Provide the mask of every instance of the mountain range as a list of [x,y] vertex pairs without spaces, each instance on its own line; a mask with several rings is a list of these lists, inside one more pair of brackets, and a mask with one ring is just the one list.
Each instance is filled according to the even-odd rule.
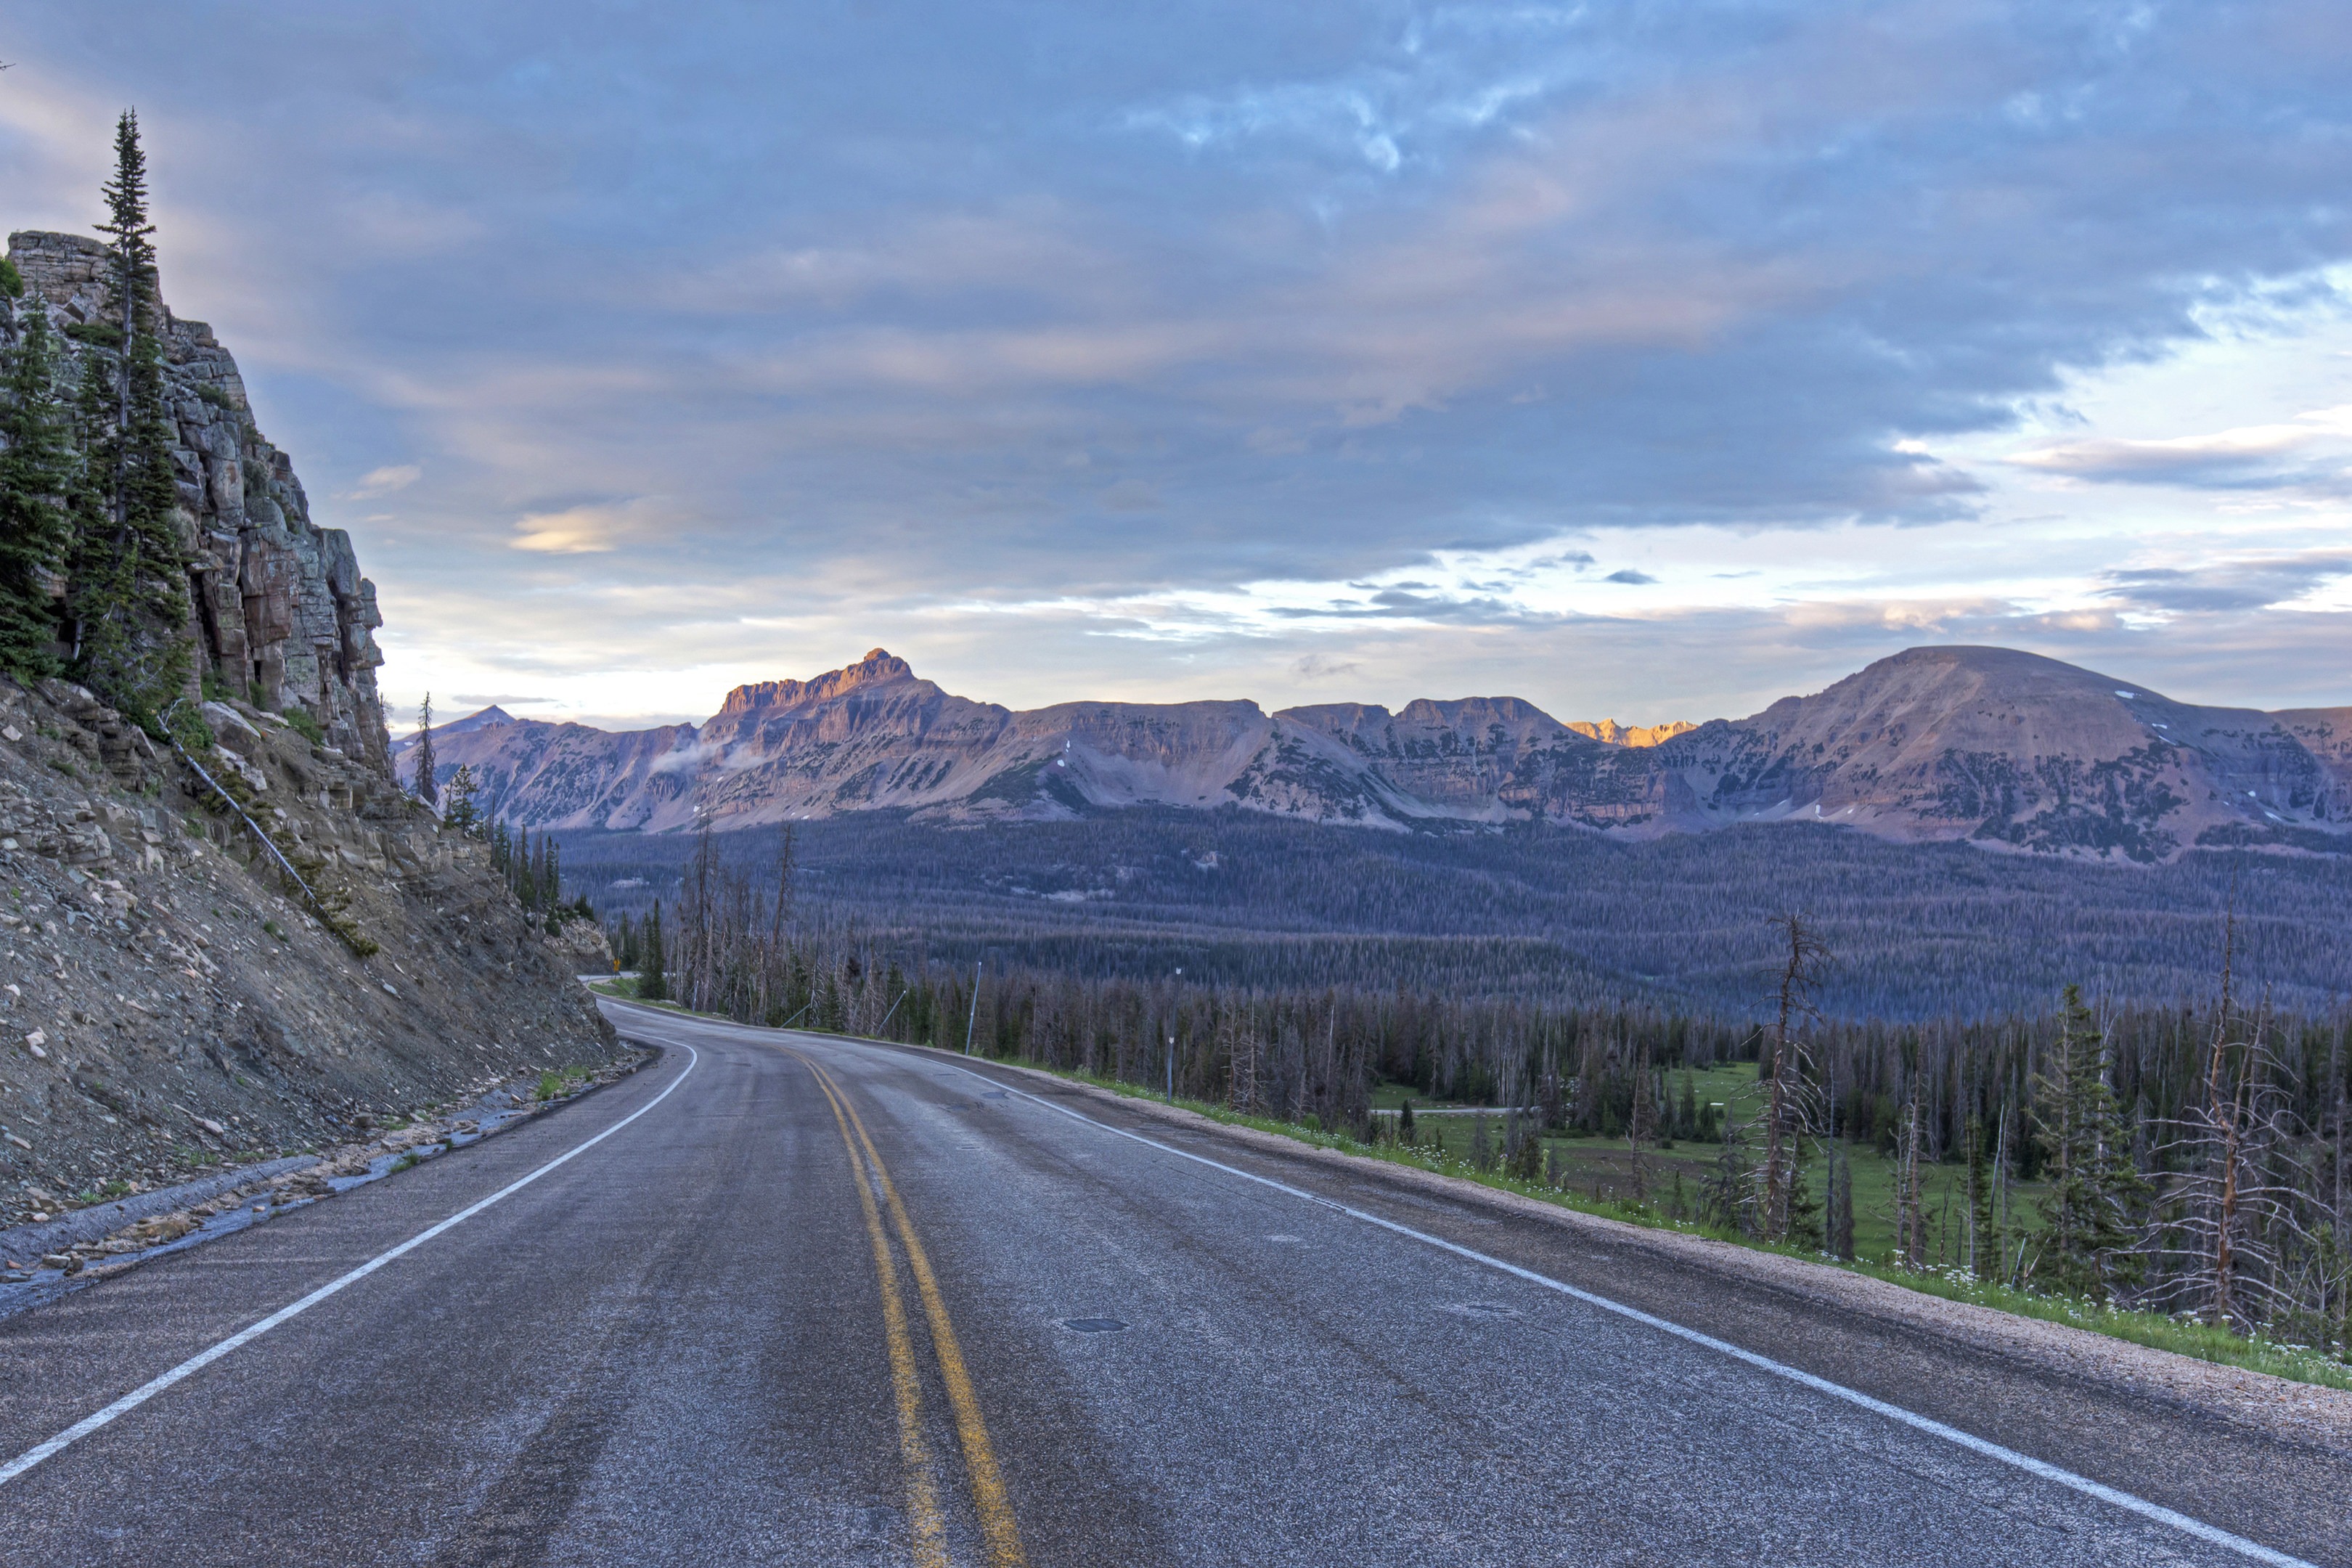
[[[1813,695],[1785,698],[1749,718],[1633,731],[1611,722],[1565,724],[1517,697],[1315,705],[1266,713],[1252,701],[1073,702],[1022,712],[950,694],[884,649],[818,678],[739,686],[708,721],[618,732],[514,718],[493,707],[435,730],[437,779],[468,765],[491,814],[532,827],[672,831],[708,816],[720,829],[887,808],[931,821],[1064,820],[1135,805],[1236,809],[1390,831],[1534,821],[1631,837],[1793,818],[1837,824],[1895,841],[1967,840],[1991,847],[2153,863],[2202,845],[2352,853],[2352,707],[2273,712],[2180,703],[2141,686],[2018,649],[1930,646],[1888,657]],[[414,737],[394,748],[413,776]]]

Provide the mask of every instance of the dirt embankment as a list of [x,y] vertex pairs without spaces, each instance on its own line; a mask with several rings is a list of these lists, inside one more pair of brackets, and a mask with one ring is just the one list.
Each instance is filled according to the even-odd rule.
[[[284,720],[242,704],[205,706],[221,744],[194,759],[237,806],[82,689],[57,681],[34,691],[0,679],[0,1226],[277,1154],[346,1142],[365,1124],[526,1072],[614,1060],[618,1042],[573,978],[577,954],[556,952],[489,868],[486,847],[444,828],[367,763],[310,741]],[[320,899],[307,900],[246,820],[249,816]]]

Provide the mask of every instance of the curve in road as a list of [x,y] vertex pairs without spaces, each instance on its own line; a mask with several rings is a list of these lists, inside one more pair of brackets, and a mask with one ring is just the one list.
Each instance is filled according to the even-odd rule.
[[916,1051],[625,1008],[624,1032],[669,1047],[665,1064],[541,1121],[0,1323],[0,1540],[43,1563],[2123,1563],[2346,1562],[2347,1456],[2233,1426],[2149,1396],[2002,1367],[1883,1324],[1832,1319],[1768,1289],[1601,1250],[1585,1235],[1197,1131],[1141,1125],[1118,1105],[1015,1071]]

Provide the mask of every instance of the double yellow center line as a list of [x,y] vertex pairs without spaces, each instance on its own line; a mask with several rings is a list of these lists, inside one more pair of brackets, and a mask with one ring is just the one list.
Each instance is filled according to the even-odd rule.
[[938,1282],[893,1182],[854,1105],[821,1066],[799,1051],[790,1052],[807,1067],[830,1104],[856,1177],[857,1192],[876,1260],[897,1407],[902,1461],[907,1471],[916,1568],[949,1568],[945,1521],[932,1476],[929,1447],[923,1429],[921,1384],[897,1267],[878,1210],[887,1207],[921,1301],[936,1360],[953,1411],[959,1441],[991,1568],[1025,1568],[1025,1556],[982,1415]]

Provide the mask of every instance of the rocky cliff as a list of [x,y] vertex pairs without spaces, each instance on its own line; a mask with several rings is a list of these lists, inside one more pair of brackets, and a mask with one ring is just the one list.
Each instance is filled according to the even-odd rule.
[[1696,727],[1692,722],[1676,721],[1652,726],[1627,726],[1609,718],[1596,721],[1570,721],[1567,727],[1580,734],[1612,744],[1637,747],[1646,747],[1660,744]]
[[2352,850],[2352,710],[2277,714],[2186,705],[2111,678],[2012,649],[1917,648],[1879,662],[1814,696],[1786,699],[1751,718],[1638,731],[1561,723],[1518,698],[1299,707],[1268,714],[1246,700],[1178,704],[1071,703],[1022,713],[949,694],[882,649],[824,677],[739,687],[708,723],[614,734],[575,725],[465,721],[436,733],[441,771],[469,764],[494,812],[536,826],[662,829],[688,826],[703,811],[724,827],[885,807],[944,818],[1058,817],[1141,804],[1248,809],[1368,827],[1538,820],[1639,837],[1750,821],[1822,820],[1897,839],[1969,839],[1988,846],[2153,861],[2201,844]]
[[[613,1059],[617,1043],[572,975],[576,956],[527,920],[479,843],[446,829],[394,784],[374,684],[376,603],[345,532],[317,525],[290,462],[256,431],[235,363],[204,325],[166,316],[167,379],[177,433],[178,520],[195,593],[190,636],[214,697],[200,707],[216,744],[184,759],[72,682],[0,680],[0,1227],[78,1203],[329,1142],[512,1075]],[[20,273],[68,330],[99,317],[100,247],[72,237],[18,233],[9,244]],[[0,342],[13,342],[20,317],[0,300]]]
[[[373,673],[383,660],[371,634],[382,624],[373,584],[362,576],[348,532],[314,524],[306,495],[289,458],[258,433],[236,362],[205,324],[162,312],[167,398],[178,437],[173,452],[184,545],[190,560],[193,640],[200,669],[268,711],[298,707],[316,719],[334,746],[382,766],[385,758],[385,728]],[[21,231],[9,236],[9,253],[29,291],[43,297],[73,356],[84,352],[74,329],[101,326],[107,319],[104,245],[73,235]],[[23,303],[0,300],[0,337],[13,342]]]

